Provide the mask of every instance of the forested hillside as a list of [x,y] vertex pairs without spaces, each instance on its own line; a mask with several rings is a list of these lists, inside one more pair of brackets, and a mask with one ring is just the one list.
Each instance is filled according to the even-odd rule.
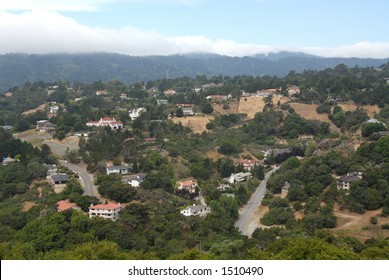
[[331,58],[325,58],[296,53],[281,52],[277,54],[261,55],[253,57],[231,57],[208,54],[200,54],[165,56],[154,56],[136,57],[117,54],[100,53],[96,54],[52,54],[42,55],[12,54],[0,55],[0,93],[12,87],[22,85],[25,81],[35,82],[39,81],[52,82],[59,80],[77,81],[90,83],[100,79],[104,82],[114,79],[127,83],[154,80],[163,78],[192,77],[199,75],[204,75],[208,77],[220,75],[224,76],[247,75],[271,75],[284,76],[291,71],[302,72],[306,70],[321,70],[327,68],[332,68],[342,63],[350,67],[358,66],[363,67],[376,67],[388,61],[388,59]]
[[[100,80],[88,83],[65,80],[30,82],[10,89],[0,100],[0,259],[389,259],[389,64],[374,67],[349,67],[342,63],[335,67],[318,71],[289,72],[285,77],[240,75],[207,77],[203,75],[129,83],[115,79],[104,82]],[[253,231],[244,236],[235,225],[243,208],[268,171],[279,168],[268,180],[266,196],[252,218]],[[98,194],[94,196],[85,195],[79,174],[61,165],[60,158],[92,175]],[[116,219],[89,216],[91,203],[105,205],[121,205],[120,217]],[[57,172],[68,178],[59,191],[49,169],[56,163]],[[209,209],[200,215],[184,212],[194,204]],[[74,203],[79,208],[66,210],[59,209],[59,201]],[[62,154],[57,150],[71,142],[77,142],[76,148],[68,148]],[[50,124],[48,128],[39,126],[43,121]],[[110,174],[110,168],[121,170]]]

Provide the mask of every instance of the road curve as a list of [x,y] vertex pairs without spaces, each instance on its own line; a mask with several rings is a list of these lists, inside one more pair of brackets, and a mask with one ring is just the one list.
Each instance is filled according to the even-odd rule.
[[96,186],[94,184],[93,178],[91,174],[87,172],[86,168],[81,167],[63,160],[59,160],[60,165],[62,165],[68,168],[77,174],[81,180],[81,183],[84,188],[84,194],[90,196],[94,196],[95,198],[97,194],[98,194]]
[[265,177],[250,198],[248,202],[244,207],[242,212],[240,214],[238,219],[235,223],[235,227],[237,227],[242,234],[249,236],[253,233],[249,226],[253,215],[257,208],[260,204],[265,194],[267,181],[273,173],[279,169],[279,167],[275,167],[270,171],[265,174]]

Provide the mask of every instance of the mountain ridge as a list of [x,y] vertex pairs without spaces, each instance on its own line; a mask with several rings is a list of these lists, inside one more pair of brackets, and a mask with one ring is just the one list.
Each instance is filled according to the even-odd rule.
[[362,58],[327,58],[302,53],[284,52],[260,54],[254,56],[232,57],[209,53],[201,53],[179,54],[167,56],[156,55],[150,56],[132,56],[115,53],[95,53],[73,54],[62,53],[54,54],[36,54],[14,53],[0,55],[0,93],[5,91],[15,86],[19,86],[28,81],[33,82],[40,81],[51,82],[62,80],[89,82],[100,80],[104,82],[115,79],[128,83],[186,76],[193,77],[198,75],[213,76],[231,76],[242,75],[263,76],[268,75],[281,77],[287,75],[290,71],[301,72],[305,70],[321,70],[334,67],[342,63],[350,67],[377,67],[388,62],[389,58],[382,59]]

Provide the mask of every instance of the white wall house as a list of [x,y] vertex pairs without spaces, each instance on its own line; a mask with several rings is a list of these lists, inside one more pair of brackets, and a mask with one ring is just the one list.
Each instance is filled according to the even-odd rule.
[[123,128],[123,123],[119,121],[115,121],[117,120],[114,118],[108,117],[104,117],[97,121],[88,121],[86,124],[87,127],[94,127],[94,126],[98,127],[107,126],[111,127],[111,129],[116,129]]
[[134,110],[129,110],[129,117],[132,119],[130,120],[134,120],[136,119],[140,116],[142,112],[146,112],[146,108],[140,107],[142,108],[132,109]]
[[203,205],[192,205],[194,206],[189,206],[179,212],[185,216],[197,216],[195,215],[203,216],[209,213],[212,210],[208,207]]
[[252,174],[249,172],[239,172],[241,173],[232,174],[228,180],[229,182],[233,184],[234,183],[238,183],[243,182],[247,180],[252,177]]
[[95,217],[100,217],[105,219],[109,219],[113,221],[116,221],[119,217],[119,213],[122,209],[124,207],[120,204],[109,203],[107,204],[103,204],[91,205],[89,208],[89,216],[90,218]]
[[110,167],[106,167],[106,174],[110,175],[111,174],[128,174],[130,171],[130,167],[128,166],[108,166]]

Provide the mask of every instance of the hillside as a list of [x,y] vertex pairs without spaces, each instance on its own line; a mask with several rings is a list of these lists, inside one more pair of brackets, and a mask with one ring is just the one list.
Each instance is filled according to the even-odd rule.
[[149,56],[139,57],[116,54],[103,53],[85,54],[48,54],[44,55],[10,54],[0,55],[0,92],[4,92],[12,87],[21,85],[27,81],[34,82],[39,81],[52,82],[60,80],[77,81],[90,83],[99,80],[106,81],[116,79],[126,83],[132,83],[138,81],[146,81],[167,78],[174,78],[186,76],[193,77],[198,75],[217,76],[253,75],[257,76],[270,75],[285,76],[291,71],[300,72],[307,70],[319,70],[333,67],[342,63],[350,67],[358,66],[363,67],[376,67],[386,63],[389,59],[332,58],[325,58],[296,53],[289,53],[284,52],[276,54],[260,55],[253,57],[232,57],[209,54],[196,54],[165,56]]

